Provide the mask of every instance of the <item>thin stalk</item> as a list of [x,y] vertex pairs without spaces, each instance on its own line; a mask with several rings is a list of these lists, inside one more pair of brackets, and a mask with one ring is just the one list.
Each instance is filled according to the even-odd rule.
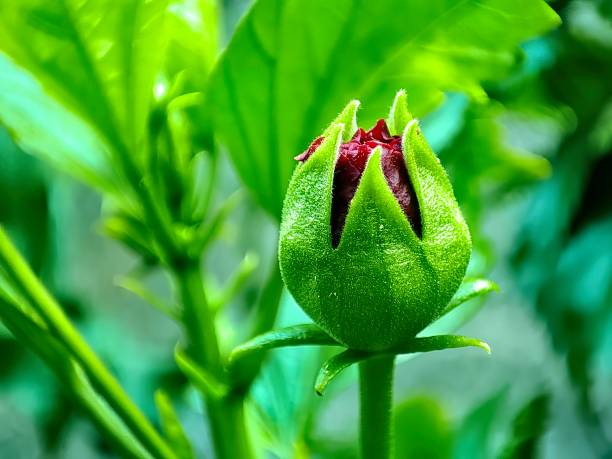
[[[192,358],[201,366],[221,379],[225,378],[225,372],[220,353],[214,322],[214,318],[210,310],[204,289],[202,271],[199,261],[192,260],[177,266],[173,270],[176,284],[178,288],[183,308],[183,321],[188,339],[188,350]],[[217,459],[252,459],[253,455],[244,420],[244,404],[242,399],[231,394],[226,397],[219,399],[205,397],[205,403],[209,420],[211,434]]]
[[0,292],[0,319],[16,338],[38,356],[56,376],[62,385],[62,389],[77,402],[114,447],[117,452],[127,459],[150,459],[151,455],[147,452],[107,404],[95,392],[74,360],[68,355],[63,347],[30,317],[9,297]]
[[[273,327],[277,317],[283,288],[283,284],[280,273],[276,253],[274,255],[272,268],[255,306],[251,320],[252,325],[246,339],[250,339],[268,331]],[[235,368],[233,375],[238,391],[245,396],[260,371],[266,355],[265,353],[256,353],[241,361],[239,368]]]
[[391,459],[393,451],[391,425],[392,413],[394,362],[395,356],[385,356],[363,361],[359,364],[360,384],[360,446],[362,459]]
[[72,381],[67,381],[69,389],[77,401],[100,431],[105,433],[106,437],[115,447],[122,457],[129,459],[148,459],[152,457],[141,445],[133,435],[133,433],[124,426],[118,418],[115,412],[96,394],[94,390],[83,382],[75,379],[78,376],[75,374]]
[[175,455],[149,421],[133,402],[96,354],[89,346],[64,313],[59,305],[38,279],[13,245],[2,227],[0,227],[0,263],[20,295],[34,308],[50,331],[64,346],[81,366],[95,388],[107,401],[134,434],[150,452],[153,456],[162,459],[176,459]]

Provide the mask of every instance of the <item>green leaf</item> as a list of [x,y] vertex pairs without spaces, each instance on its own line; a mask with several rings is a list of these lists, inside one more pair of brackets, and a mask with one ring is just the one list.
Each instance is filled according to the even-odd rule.
[[514,419],[512,427],[511,435],[499,459],[533,459],[540,457],[538,453],[538,444],[542,436],[546,431],[549,415],[549,410],[550,398],[548,394],[544,393],[536,396],[523,406]]
[[209,295],[209,306],[212,311],[217,311],[229,304],[244,286],[259,265],[259,256],[254,252],[248,252],[244,257],[235,271],[222,289],[214,295]]
[[200,254],[214,239],[222,229],[229,215],[241,201],[243,197],[243,193],[239,190],[228,197],[215,212],[210,221],[200,226],[195,234],[192,251],[195,254]]
[[187,354],[177,347],[175,350],[175,360],[179,368],[196,388],[204,394],[213,398],[219,399],[224,397],[229,393],[230,389],[229,385],[219,379],[214,375],[194,362]]
[[295,163],[292,158],[306,148],[348,100],[358,97],[368,108],[367,122],[373,122],[375,114],[386,112],[388,102],[400,87],[406,88],[410,105],[420,117],[440,102],[444,91],[463,91],[478,99],[487,97],[480,86],[481,81],[499,79],[517,61],[517,44],[558,24],[558,16],[542,1],[470,0],[429,2],[394,0],[367,2],[355,0],[299,0],[288,2],[277,0],[259,0],[241,23],[213,75],[209,93],[216,127],[227,146],[241,178],[264,208],[279,219],[285,190]]
[[404,401],[394,408],[395,446],[395,458],[400,459],[450,459],[452,451],[454,431],[443,408],[436,399],[424,396],[417,396]]
[[107,236],[116,240],[120,241],[140,255],[143,259],[145,263],[152,265],[158,264],[161,257],[152,239],[149,228],[141,221],[128,213],[122,212],[118,212],[104,219],[101,225],[102,232]]
[[[507,112],[500,104],[473,104],[467,110],[464,125],[451,144],[440,153],[440,159],[449,172],[456,196],[471,228],[480,226],[480,218],[488,200],[514,188],[547,178],[551,171],[550,164],[546,158],[511,146],[506,144],[500,118]],[[476,147],[480,154],[473,154]]]
[[169,9],[170,13],[169,17],[170,39],[168,54],[165,64],[168,74],[172,76],[185,71],[189,89],[200,89],[204,86],[206,79],[216,60],[219,49],[220,30],[218,0],[173,0]]
[[180,321],[181,315],[177,308],[168,304],[160,297],[145,287],[142,282],[132,277],[118,277],[115,281],[116,285],[136,295],[162,313],[168,317],[176,321]]
[[[220,9],[218,0],[173,0],[170,5],[168,18],[169,22],[170,37],[167,55],[164,64],[164,72],[169,81],[174,81],[178,75],[182,81],[182,93],[199,92],[206,86],[210,72],[217,60],[220,49]],[[209,151],[213,149],[212,130],[208,107],[201,102],[186,108],[185,112],[190,121],[189,126],[191,141],[197,149],[201,148]]]
[[48,96],[38,82],[0,52],[0,121],[9,130],[14,142],[27,152],[42,158],[64,172],[72,175],[93,187],[115,195],[117,185],[108,161],[108,153],[101,138],[84,122],[60,104]]
[[143,142],[155,74],[163,58],[166,38],[165,23],[166,0],[141,1],[131,0],[116,2],[105,0],[26,0],[18,2],[2,2],[0,9],[0,48],[36,78],[50,94],[65,106],[93,124],[113,145],[122,142],[130,149]]
[[160,417],[162,428],[166,437],[173,449],[179,459],[194,459],[194,454],[190,442],[186,434],[172,405],[170,398],[162,389],[155,391],[155,401]]
[[495,424],[496,417],[501,406],[504,402],[507,390],[503,389],[476,407],[464,420],[457,433],[453,455],[453,459],[487,459],[491,457],[491,437]]
[[231,353],[230,360],[235,363],[253,353],[280,347],[315,345],[340,345],[336,341],[315,324],[304,324],[292,326],[262,334],[243,344],[235,348]]

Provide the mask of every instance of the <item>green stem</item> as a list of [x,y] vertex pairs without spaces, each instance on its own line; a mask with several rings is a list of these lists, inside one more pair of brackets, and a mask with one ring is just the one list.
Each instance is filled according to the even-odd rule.
[[81,366],[89,378],[92,384],[107,401],[134,434],[150,452],[155,457],[162,459],[175,459],[175,455],[149,421],[133,402],[96,354],[88,345],[64,313],[62,309],[38,279],[13,245],[2,227],[0,227],[0,264],[20,295],[34,308],[46,325],[51,333],[58,339]]
[[100,399],[76,362],[54,338],[25,312],[26,308],[17,304],[0,290],[0,319],[18,341],[26,346],[39,357],[56,376],[67,394],[75,399],[98,428],[103,433],[121,456],[130,459],[151,459],[148,453],[107,404]]
[[153,457],[141,445],[136,439],[131,431],[126,428],[124,424],[120,424],[117,415],[111,409],[95,392],[89,385],[80,380],[76,374],[67,383],[70,391],[77,401],[100,431],[105,433],[106,437],[115,447],[122,457],[129,459],[147,459]]
[[[274,261],[272,269],[264,286],[253,311],[254,315],[251,319],[252,326],[247,336],[247,340],[270,330],[274,325],[277,316],[284,284],[283,285],[276,255],[275,253]],[[242,360],[238,368],[233,368],[232,376],[239,392],[246,395],[261,369],[266,353],[254,353],[250,356]]]
[[394,356],[385,356],[363,361],[359,364],[360,382],[360,443],[362,459],[390,459],[393,451],[391,429],[393,390]]
[[[201,367],[206,369],[221,380],[225,379],[225,371],[221,357],[214,322],[214,318],[209,308],[203,284],[203,277],[199,261],[187,261],[174,267],[173,271],[183,308],[183,321],[188,339],[188,350],[190,355]],[[205,403],[209,420],[210,429],[217,459],[251,459],[253,455],[244,420],[244,404],[242,398],[231,394],[221,399],[215,399],[211,397],[205,397]]]

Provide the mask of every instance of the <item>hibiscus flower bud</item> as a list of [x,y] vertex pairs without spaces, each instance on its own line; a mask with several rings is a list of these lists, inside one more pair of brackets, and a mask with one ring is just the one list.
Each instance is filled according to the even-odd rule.
[[461,283],[470,257],[471,247],[470,235],[444,170],[427,143],[416,121],[407,111],[405,92],[399,91],[387,120],[379,120],[369,132],[357,127],[356,114],[359,102],[351,102],[339,116],[307,150],[296,158],[299,162],[287,191],[282,216],[279,246],[280,267],[285,283],[297,302],[321,328],[349,348],[374,351],[390,349],[409,340],[438,317]]

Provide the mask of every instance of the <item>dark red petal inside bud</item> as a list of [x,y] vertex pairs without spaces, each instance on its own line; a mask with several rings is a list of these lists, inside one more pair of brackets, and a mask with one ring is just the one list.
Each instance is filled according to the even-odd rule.
[[308,149],[299,155],[293,158],[295,159],[295,160],[303,162],[307,160],[321,144],[323,142],[324,138],[323,136],[320,136],[312,142]]
[[[371,130],[367,132],[360,128],[355,133],[350,141],[341,145],[335,169],[333,188],[331,223],[332,231],[332,241],[334,248],[338,245],[349,209],[349,205],[355,194],[369,157],[377,146],[382,147],[381,163],[384,175],[390,188],[417,235],[421,237],[421,223],[419,207],[415,192],[411,184],[403,155],[400,136],[391,136],[385,121],[381,118]],[[311,144],[309,148],[295,159],[301,161],[306,161],[323,141],[323,137],[319,137]]]

